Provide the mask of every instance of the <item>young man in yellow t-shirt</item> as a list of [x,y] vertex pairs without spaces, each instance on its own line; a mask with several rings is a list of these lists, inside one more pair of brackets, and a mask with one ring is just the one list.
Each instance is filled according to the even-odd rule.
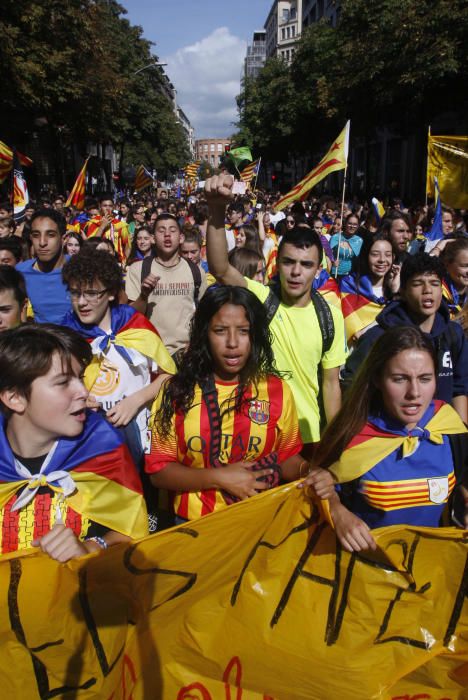
[[[343,316],[337,307],[329,306],[334,325],[333,340],[329,349],[324,353],[324,340],[315,307],[311,299],[312,285],[322,257],[322,246],[319,238],[314,231],[304,228],[295,228],[281,239],[278,251],[278,263],[280,304],[269,325],[273,336],[273,348],[278,369],[290,373],[286,378],[293,392],[297,408],[302,439],[304,443],[318,442],[320,435],[320,415],[318,397],[320,390],[326,419],[328,423],[341,406],[341,392],[339,382],[339,370],[346,360],[346,347]],[[270,290],[260,283],[244,278],[228,261],[224,223],[225,209],[232,197],[233,177],[228,175],[221,175],[208,179],[205,184],[205,194],[211,209],[207,232],[207,258],[210,271],[219,283],[248,287],[262,302],[266,302]],[[322,368],[322,381],[320,387],[318,376],[319,364]]]

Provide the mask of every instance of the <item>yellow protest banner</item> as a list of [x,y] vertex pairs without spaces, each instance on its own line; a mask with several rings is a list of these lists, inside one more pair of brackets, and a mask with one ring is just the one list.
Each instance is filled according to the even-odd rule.
[[461,700],[468,696],[468,599],[467,533],[450,528],[442,529],[392,527],[375,531],[378,552],[352,555],[337,547],[333,530],[322,517],[320,508],[292,483],[186,525],[61,566],[40,553],[3,557],[0,566],[0,668],[2,697],[32,700],[59,697],[81,700]]
[[434,177],[438,178],[442,203],[453,208],[468,208],[468,136],[435,136],[428,134],[428,159],[426,189],[428,195],[434,197]]

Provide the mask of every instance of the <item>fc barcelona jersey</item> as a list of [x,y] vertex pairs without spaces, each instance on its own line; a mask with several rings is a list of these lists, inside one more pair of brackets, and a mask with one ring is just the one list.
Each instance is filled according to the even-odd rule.
[[[228,402],[234,400],[237,384],[216,381],[216,389],[222,418],[219,462],[226,464],[242,461],[255,462],[273,452],[277,453],[279,463],[298,453],[302,446],[299,432],[297,414],[291,391],[286,383],[277,377],[271,376],[259,383],[256,393],[250,386],[247,393],[247,401],[239,412],[231,411],[225,412]],[[211,468],[209,456],[210,436],[209,418],[200,387],[196,386],[192,407],[185,416],[180,411],[174,415],[171,433],[168,439],[162,440],[154,427],[150,454],[146,456],[146,472],[151,473],[158,472],[174,461],[195,468]],[[226,503],[221,493],[213,489],[194,493],[175,493],[174,506],[176,514],[183,518],[193,519],[225,507]],[[154,410],[158,409],[160,403],[157,399]]]

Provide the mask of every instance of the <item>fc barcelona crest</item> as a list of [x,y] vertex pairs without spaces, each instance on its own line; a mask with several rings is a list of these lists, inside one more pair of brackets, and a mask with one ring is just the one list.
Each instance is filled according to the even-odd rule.
[[262,425],[267,423],[270,417],[270,402],[263,400],[251,400],[248,413],[250,420],[257,424]]

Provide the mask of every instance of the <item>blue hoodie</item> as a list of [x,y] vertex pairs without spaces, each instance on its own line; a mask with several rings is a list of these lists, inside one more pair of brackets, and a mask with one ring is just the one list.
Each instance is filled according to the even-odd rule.
[[[434,322],[430,333],[423,333],[431,342],[436,350],[438,363],[436,397],[451,404],[453,397],[468,395],[468,344],[460,325],[450,320],[449,310],[444,300],[435,316]],[[386,306],[376,318],[377,325],[369,329],[365,334],[361,336],[354,350],[349,356],[342,374],[342,380],[345,387],[349,386],[356,372],[367,356],[374,342],[383,334],[386,329],[401,326],[417,326],[410,317],[404,303],[400,301],[393,301]]]

